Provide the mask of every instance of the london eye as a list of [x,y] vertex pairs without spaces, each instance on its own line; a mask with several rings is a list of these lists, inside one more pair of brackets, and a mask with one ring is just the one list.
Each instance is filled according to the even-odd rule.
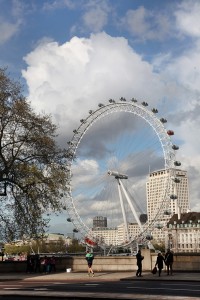
[[[67,211],[69,216],[67,220],[73,223],[75,232],[79,233],[90,245],[125,247],[134,243],[150,240],[153,229],[156,225],[161,213],[167,210],[172,181],[166,178],[163,195],[155,209],[154,217],[150,223],[147,217],[146,183],[149,172],[159,169],[167,169],[174,168],[177,163],[175,153],[178,147],[172,143],[171,138],[173,131],[165,128],[167,121],[163,116],[158,117],[158,109],[149,107],[147,102],[140,103],[134,98],[128,101],[123,97],[116,101],[110,98],[107,104],[100,103],[96,109],[89,111],[87,116],[80,120],[80,126],[74,130],[72,138],[68,143],[67,153],[69,178],[67,200]],[[106,225],[94,226],[94,217],[106,219]]]

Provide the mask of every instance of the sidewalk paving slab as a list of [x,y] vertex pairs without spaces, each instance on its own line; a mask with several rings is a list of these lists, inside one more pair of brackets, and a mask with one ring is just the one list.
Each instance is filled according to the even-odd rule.
[[135,273],[131,272],[101,272],[95,273],[95,277],[88,277],[87,272],[75,272],[64,272],[45,274],[32,274],[14,273],[0,274],[0,282],[5,281],[21,280],[30,281],[74,281],[78,280],[85,281],[91,280],[100,281],[107,281],[130,280],[135,280],[139,281],[143,280],[170,281],[200,281],[200,273],[194,272],[196,273],[188,272],[174,272],[174,274],[168,276],[164,271],[159,278],[158,274],[153,274],[150,272],[143,272],[143,277],[136,277]]
[[[94,277],[88,277],[87,272],[59,272],[61,273],[41,274],[30,274],[14,273],[0,274],[0,284],[4,285],[3,281],[11,281],[13,280],[20,281],[20,280],[33,283],[44,282],[49,282],[53,281],[58,284],[62,282],[67,284],[69,282],[84,282],[88,283],[88,281],[96,283],[100,282],[111,281],[116,282],[122,280],[138,281],[143,280],[157,280],[164,281],[168,280],[173,281],[185,281],[200,282],[200,273],[189,273],[183,272],[179,273],[174,272],[173,276],[168,275],[164,272],[162,273],[160,278],[157,273],[154,275],[150,272],[143,272],[143,277],[138,277],[132,272],[102,272],[96,273]],[[34,296],[39,297],[46,299],[89,299],[101,300],[105,299],[130,300],[146,300],[144,299],[153,300],[157,299],[162,300],[200,300],[200,297],[183,297],[179,296],[147,295],[129,293],[131,294],[114,293],[113,290],[109,293],[79,292],[61,291],[54,291],[36,290],[32,291],[28,290],[6,290],[0,289],[0,296],[19,296],[23,299],[30,298]]]

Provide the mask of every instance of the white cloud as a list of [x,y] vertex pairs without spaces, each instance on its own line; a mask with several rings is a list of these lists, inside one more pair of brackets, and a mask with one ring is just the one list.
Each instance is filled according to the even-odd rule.
[[169,21],[169,17],[167,17],[164,13],[158,12],[153,12],[149,10],[148,10],[142,6],[134,10],[131,10],[127,11],[125,17],[122,18],[120,22],[123,27],[123,28],[128,29],[129,32],[135,37],[139,40],[163,40],[168,35],[172,33],[170,33],[171,25],[172,21]]
[[10,10],[8,14],[5,16],[0,10],[0,44],[3,44],[7,42],[13,38],[16,34],[18,34],[23,24],[23,13],[25,8],[23,4],[19,1],[17,0],[13,0],[11,4]]
[[85,7],[85,11],[82,17],[83,21],[83,25],[88,31],[88,29],[93,33],[102,31],[105,26],[107,25],[109,13],[111,10],[111,9],[106,1],[101,1],[98,0],[94,1],[88,1]]
[[89,184],[91,184],[91,179],[98,175],[99,173],[99,167],[96,161],[94,160],[89,160],[87,159],[83,161],[80,161],[77,159],[75,167],[73,169],[74,182],[73,180],[74,185],[84,185],[85,187]]
[[12,10],[11,12],[13,17],[17,18],[21,18],[24,12],[25,11],[26,11],[28,7],[27,8],[26,3],[24,3],[18,0],[13,0],[12,3]]
[[15,23],[8,22],[0,19],[0,44],[3,44],[10,40],[19,30],[21,22],[19,21]]
[[200,75],[200,42],[198,41],[181,55],[176,58],[164,55],[162,60],[160,56],[159,59],[154,62],[160,73],[161,78],[168,82],[169,78],[174,79],[174,83],[178,92],[179,93],[174,93],[174,106],[173,104],[174,113],[171,112],[171,116],[169,119],[169,125],[175,132],[175,137],[176,143],[180,144],[180,149],[177,153],[177,158],[181,161],[183,169],[188,171],[188,174],[190,186],[190,193],[191,209],[199,211],[200,209],[199,203],[200,195],[199,189],[200,165],[199,148],[200,108],[200,89],[199,85]]
[[43,8],[45,10],[55,10],[60,9],[65,7],[69,9],[74,9],[76,6],[75,2],[71,0],[54,0],[56,1],[49,2],[49,1],[44,3]]
[[176,116],[172,122],[176,127],[176,131],[180,140],[183,141],[184,149],[186,155],[196,155],[199,153],[198,144],[199,136],[198,130],[200,123],[199,113],[200,111],[200,88],[199,84],[200,78],[200,42],[197,42],[194,47],[186,51],[180,56],[174,59],[170,57],[169,58],[168,62],[163,64],[161,58],[161,63],[159,67],[160,75],[167,80],[169,78],[174,79],[174,83],[176,84],[178,93],[176,96],[175,110]]
[[89,11],[86,12],[83,16],[83,22],[86,28],[92,29],[93,32],[98,32],[102,30],[106,24],[107,22],[107,13],[100,8],[94,8]]
[[200,17],[199,19],[200,13],[200,1],[187,0],[180,3],[177,10],[175,12],[176,20],[176,24],[179,30],[183,33],[190,36],[195,37],[200,37]]
[[69,136],[70,132],[79,125],[79,120],[87,114],[89,109],[95,108],[97,104],[110,98],[114,98],[118,99],[122,96],[129,98],[136,97],[150,99],[155,102],[160,98],[162,89],[164,88],[163,83],[159,81],[158,75],[153,73],[151,65],[146,62],[137,54],[130,47],[124,38],[114,38],[104,33],[93,35],[88,39],[75,37],[64,44],[60,45],[56,42],[48,43],[43,43],[25,57],[28,68],[22,72],[26,80],[29,88],[30,94],[29,98],[37,110],[43,110],[52,114],[55,118],[65,136]]
[[[118,100],[122,96],[128,99],[135,97],[142,101],[147,100],[151,107],[158,105],[163,109],[162,102],[165,98],[166,107],[164,113],[172,114],[167,126],[173,126],[176,134],[175,138],[182,143],[179,156],[183,161],[183,167],[190,172],[194,167],[196,174],[193,187],[196,188],[199,171],[195,161],[195,156],[199,162],[198,156],[199,148],[198,142],[199,138],[198,130],[199,126],[198,110],[199,96],[199,47],[197,42],[195,48],[188,51],[178,58],[173,60],[170,55],[163,57],[159,55],[159,60],[155,60],[152,65],[141,58],[128,44],[126,39],[121,37],[112,37],[105,33],[93,34],[88,38],[82,38],[74,37],[69,41],[61,45],[55,42],[43,42],[33,51],[26,56],[27,69],[22,72],[29,88],[29,99],[37,111],[44,111],[53,115],[55,121],[60,127],[60,142],[65,147],[67,142],[72,136],[72,130],[79,126],[79,120],[88,115],[89,109],[95,109],[99,102],[103,102],[111,98]],[[193,206],[199,201],[198,192],[190,190]],[[184,159],[192,155],[193,159]]]

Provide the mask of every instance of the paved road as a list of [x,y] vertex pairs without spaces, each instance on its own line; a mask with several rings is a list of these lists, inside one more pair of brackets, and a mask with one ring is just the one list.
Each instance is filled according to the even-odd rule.
[[62,298],[73,299],[82,299],[86,298],[97,299],[154,299],[159,300],[170,299],[177,300],[196,299],[200,300],[200,287],[199,283],[200,279],[200,273],[175,273],[174,276],[167,276],[164,272],[160,278],[148,272],[144,274],[142,278],[137,278],[130,272],[122,272],[118,273],[114,272],[97,273],[94,278],[88,278],[87,273],[64,273],[45,275],[24,275],[14,274],[0,275],[0,283],[1,287],[0,292],[0,299],[14,299],[6,297],[14,296],[15,300],[22,299],[22,296],[28,297],[31,300],[31,297],[36,297],[32,299],[43,297],[58,299]]

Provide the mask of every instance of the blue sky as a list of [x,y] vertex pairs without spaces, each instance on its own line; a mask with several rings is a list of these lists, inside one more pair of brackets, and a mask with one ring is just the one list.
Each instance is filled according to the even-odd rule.
[[[55,41],[60,45],[67,42],[74,36],[89,38],[92,33],[96,33],[104,31],[109,35],[113,37],[124,37],[135,51],[141,54],[145,60],[151,61],[156,57],[164,53],[175,58],[191,47],[191,43],[194,44],[198,33],[198,29],[188,28],[186,19],[184,24],[184,15],[188,15],[191,19],[187,22],[196,22],[191,16],[198,7],[198,1],[173,1],[175,0],[161,1],[157,0],[151,1],[132,0],[116,1],[90,1],[82,0],[78,1],[62,0],[53,1],[21,0],[0,0],[1,12],[0,16],[1,32],[0,44],[1,46],[1,63],[9,66],[10,71],[14,73],[20,73],[20,69],[27,67],[23,58],[40,44],[43,40]],[[196,13],[198,18],[197,9]]]
[[[176,141],[180,141],[181,147],[178,156],[182,163],[182,168],[188,171],[190,190],[191,210],[200,211],[199,201],[200,197],[199,185],[200,167],[199,140],[200,112],[200,17],[200,2],[193,0],[178,1],[174,0],[163,1],[159,0],[59,0],[0,0],[0,62],[1,67],[7,66],[9,72],[12,77],[20,80],[24,85],[24,91],[34,108],[39,112],[44,111],[52,114],[55,122],[59,127],[59,141],[63,147],[71,137],[73,129],[79,127],[79,120],[87,114],[88,110],[97,107],[98,103],[110,98],[117,99],[123,96],[130,100],[133,96],[141,101],[146,100],[152,107],[157,106],[162,115],[167,116],[169,128],[174,130]],[[57,230],[62,227],[57,224]]]

